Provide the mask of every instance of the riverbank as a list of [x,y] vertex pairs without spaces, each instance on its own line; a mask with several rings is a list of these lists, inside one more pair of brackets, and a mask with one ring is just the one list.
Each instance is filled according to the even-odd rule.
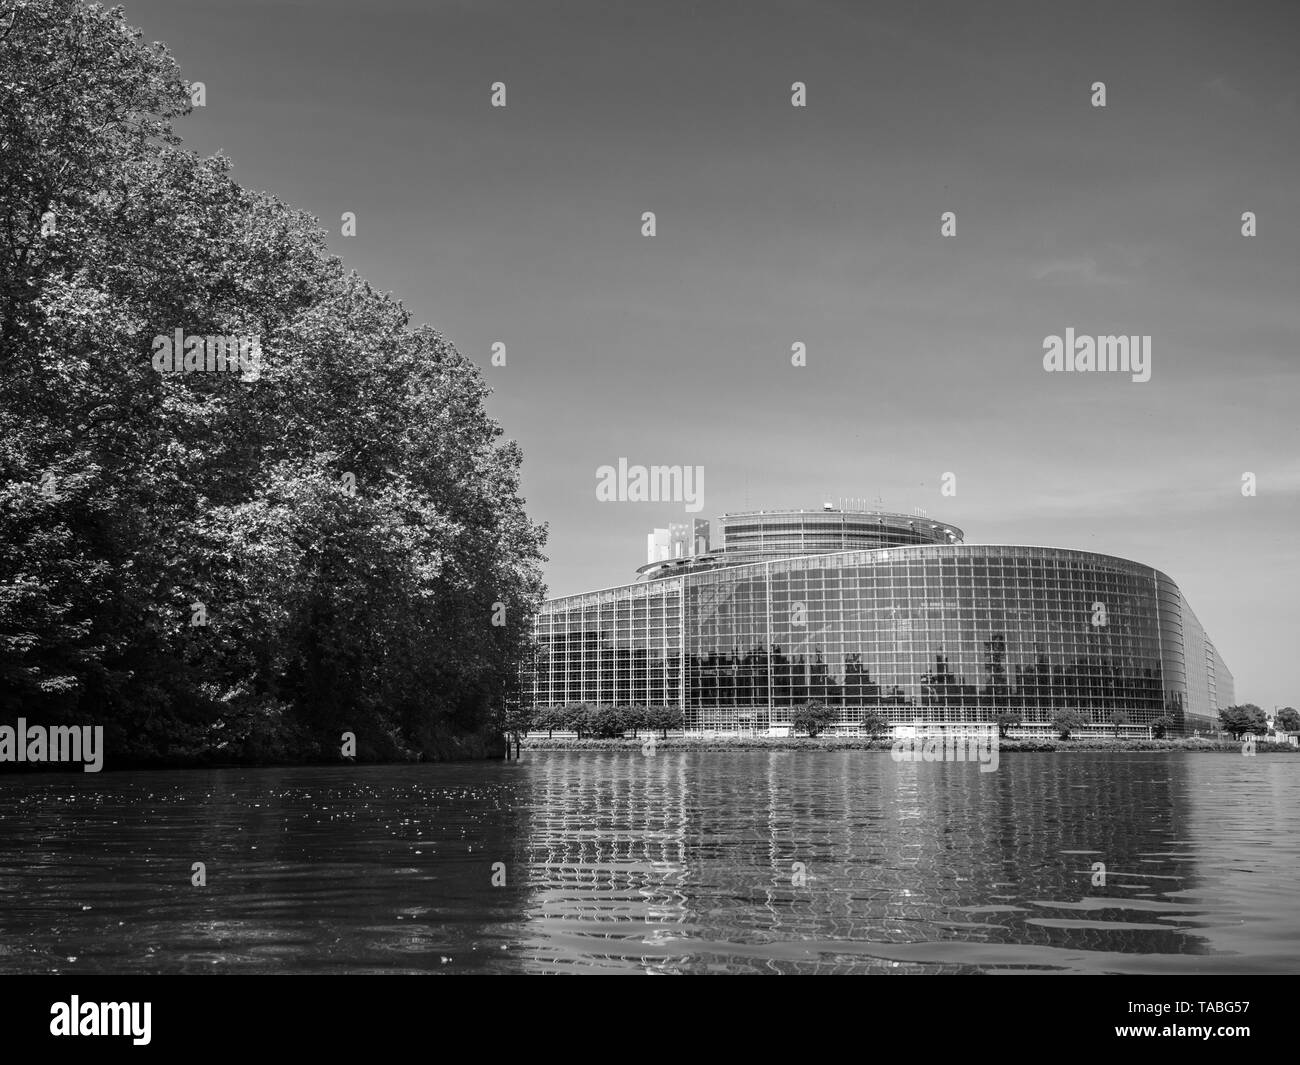
[[[676,736],[665,739],[655,736],[655,750],[727,751],[780,750],[816,751],[872,750],[886,752],[891,750],[893,740],[855,737]],[[1193,737],[1170,739],[1004,739],[999,741],[998,752],[1058,752],[1065,753],[1183,751],[1242,754],[1241,742]],[[651,742],[648,733],[639,738],[596,739],[538,738],[523,739],[523,750],[548,751],[640,750]],[[1300,753],[1300,748],[1260,740],[1255,747],[1258,753]]]

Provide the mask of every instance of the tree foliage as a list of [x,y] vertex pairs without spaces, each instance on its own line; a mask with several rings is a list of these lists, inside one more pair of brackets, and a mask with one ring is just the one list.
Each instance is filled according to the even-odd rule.
[[[303,758],[336,751],[340,731],[354,731],[362,758],[438,753],[482,728],[516,671],[542,591],[539,566],[544,530],[529,521],[518,493],[519,452],[483,410],[488,389],[476,368],[430,327],[413,328],[404,307],[343,268],[312,218],[233,182],[228,161],[183,151],[171,123],[189,110],[189,92],[168,52],[127,27],[120,12],[59,0],[17,0],[0,13],[0,537],[0,690],[5,708],[38,719],[104,723],[111,758]],[[156,372],[153,339],[183,334],[259,337],[261,374]],[[207,625],[194,625],[195,604],[203,604]]]
[[1220,726],[1225,731],[1237,737],[1247,732],[1262,735],[1267,732],[1267,720],[1263,710],[1255,704],[1248,703],[1224,708],[1219,711]]
[[861,726],[872,738],[876,738],[890,731],[892,726],[888,719],[876,712],[867,712],[863,717]]
[[1063,709],[1053,714],[1052,723],[1057,730],[1061,739],[1066,740],[1071,739],[1073,733],[1082,729],[1089,724],[1089,718],[1079,710]]
[[1176,724],[1176,720],[1173,716],[1166,714],[1154,720],[1151,724],[1155,738],[1163,739],[1169,731],[1173,729]]
[[811,700],[795,708],[792,718],[792,723],[796,729],[804,731],[810,738],[815,737],[829,725],[834,722],[838,714],[835,708],[816,700]]
[[631,731],[660,731],[666,736],[667,731],[682,729],[684,717],[680,708],[669,706],[578,704],[537,708],[532,714],[530,728],[541,731],[572,731],[581,736],[600,738],[617,738]]
[[999,737],[1005,740],[1008,736],[1009,728],[1023,725],[1023,714],[1017,710],[1006,710],[998,712],[995,719],[999,730]]

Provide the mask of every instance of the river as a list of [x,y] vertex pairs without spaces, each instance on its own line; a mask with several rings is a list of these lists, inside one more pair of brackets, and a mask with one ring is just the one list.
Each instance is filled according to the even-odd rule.
[[[1276,973],[1300,971],[1300,845],[1294,826],[1300,807],[1300,759],[1285,755],[1174,753],[1004,754],[995,773],[971,763],[898,763],[882,752],[659,752],[528,752],[516,763],[14,775],[0,775],[0,972],[127,973],[334,972],[913,972]],[[206,885],[194,885],[196,862],[204,863]]]

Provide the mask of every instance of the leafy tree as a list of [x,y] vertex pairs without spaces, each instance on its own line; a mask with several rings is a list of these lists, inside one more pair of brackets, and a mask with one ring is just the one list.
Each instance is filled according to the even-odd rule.
[[863,715],[862,728],[866,730],[872,739],[876,738],[890,731],[892,725],[883,715],[873,712],[869,712]]
[[1164,715],[1151,722],[1152,727],[1155,738],[1164,738],[1169,731],[1173,729],[1176,724],[1175,719],[1170,715]]
[[666,739],[669,730],[680,730],[684,724],[684,715],[681,708],[667,705],[661,705],[648,709],[647,727],[656,728],[662,732],[662,738]]
[[584,731],[597,738],[613,738],[621,736],[629,727],[626,707],[595,704],[587,704],[582,718]]
[[621,713],[623,732],[643,730],[649,728],[647,708],[640,704],[627,704],[617,707]]
[[1052,718],[1052,724],[1057,730],[1062,740],[1070,740],[1074,732],[1083,729],[1089,722],[1089,718],[1078,710],[1063,709],[1055,712]]
[[1108,719],[1113,728],[1115,738],[1119,738],[1119,727],[1130,723],[1131,719],[1129,714],[1122,710],[1115,710],[1108,715]]
[[538,730],[546,730],[549,738],[555,729],[562,729],[566,727],[562,707],[550,706],[543,706],[532,709],[531,728]]
[[1254,704],[1247,703],[1221,709],[1219,715],[1221,728],[1236,737],[1248,732],[1263,735],[1267,730],[1266,716],[1261,708]]
[[556,716],[556,727],[566,731],[574,731],[580,740],[588,724],[588,705],[583,703],[571,703],[557,709]]
[[793,723],[796,729],[804,730],[810,738],[816,737],[821,731],[835,720],[838,712],[833,708],[817,700],[810,700],[795,708],[793,716]]
[[1023,716],[1020,711],[1012,710],[1004,710],[997,714],[995,720],[999,730],[999,737],[1003,739],[1007,738],[1009,729],[1023,724]]
[[513,742],[515,749],[515,755],[518,756],[522,736],[534,727],[536,715],[530,707],[516,704],[506,707],[502,714],[501,721],[502,729],[506,737],[507,747]]
[[1283,707],[1274,715],[1275,727],[1289,733],[1300,732],[1300,713],[1291,707]]
[[[413,328],[403,307],[342,268],[313,219],[230,179],[230,163],[182,151],[171,122],[189,111],[188,90],[168,52],[125,25],[121,12],[60,0],[10,0],[0,11],[0,543],[0,703],[34,721],[103,721],[109,757],[115,762],[337,757],[340,732],[355,732],[361,759],[479,752],[497,729],[494,708],[518,671],[542,594],[540,563],[545,530],[529,521],[518,493],[520,453],[483,410],[488,391],[477,368],[430,327]],[[189,337],[257,337],[262,351],[260,374],[157,372],[153,353],[177,328]]]

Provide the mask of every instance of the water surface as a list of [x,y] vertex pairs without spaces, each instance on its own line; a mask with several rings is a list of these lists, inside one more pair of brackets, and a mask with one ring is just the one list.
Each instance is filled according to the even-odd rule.
[[[884,752],[671,752],[629,752],[526,752],[523,763],[0,776],[0,972],[936,972],[1275,973],[1300,971],[1300,927],[1296,904],[1300,853],[1292,818],[1300,806],[1300,760],[1290,756],[1168,753],[1004,754],[995,773],[969,763],[896,763]],[[192,886],[194,862],[206,863],[207,886]]]

